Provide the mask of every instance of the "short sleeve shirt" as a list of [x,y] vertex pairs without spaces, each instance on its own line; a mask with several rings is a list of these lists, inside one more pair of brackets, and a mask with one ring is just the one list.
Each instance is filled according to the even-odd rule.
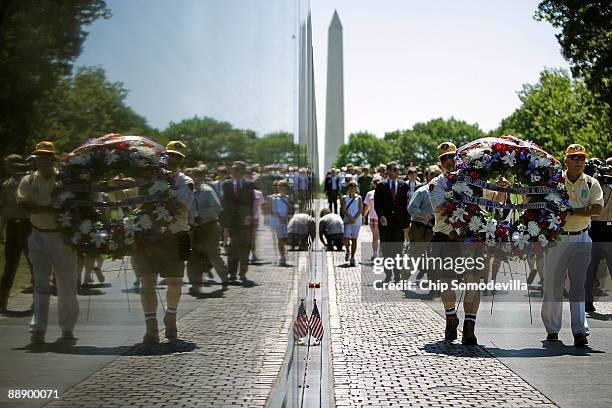
[[175,216],[175,220],[167,227],[172,233],[176,233],[189,230],[188,217],[188,212],[193,202],[194,196],[194,184],[192,179],[179,171],[174,177],[174,186],[176,190],[176,198],[181,205]]
[[[603,192],[599,182],[595,179],[583,173],[579,179],[575,183],[571,183],[567,177],[566,172],[564,172],[565,182],[565,187],[569,195],[569,203],[571,208],[580,208],[595,204],[604,205]],[[590,216],[568,215],[563,230],[569,232],[574,232],[583,230],[589,226],[591,220]],[[590,189],[587,182],[588,180],[591,184]]]
[[[27,202],[41,206],[49,206],[52,202],[52,193],[55,186],[55,179],[44,179],[37,171],[23,177],[19,185],[17,192],[17,202]],[[42,213],[30,214],[29,218],[34,227],[42,229],[56,229],[57,225],[54,214],[50,212],[48,213]]]
[[430,202],[434,212],[435,220],[435,224],[433,228],[433,232],[439,232],[448,235],[453,231],[453,227],[448,222],[448,217],[442,214],[442,210],[435,209],[446,201],[445,195],[447,190],[447,183],[448,179],[445,173],[444,173],[431,180],[430,185]]
[[378,218],[374,206],[374,196],[375,190],[369,190],[364,200],[364,204],[368,206],[369,207],[368,218],[372,220],[372,219],[377,220]]

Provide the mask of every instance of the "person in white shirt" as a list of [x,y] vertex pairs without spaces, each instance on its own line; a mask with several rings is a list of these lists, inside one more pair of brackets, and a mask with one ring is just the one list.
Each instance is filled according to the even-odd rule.
[[382,177],[376,175],[373,179],[371,183],[371,190],[367,192],[364,201],[364,207],[363,214],[364,222],[366,217],[368,217],[370,227],[372,234],[372,249],[373,253],[370,260],[372,261],[379,256],[379,249],[380,239],[378,227],[378,217],[375,210],[374,205],[374,197],[376,186],[382,181]]
[[271,196],[270,201],[270,210],[269,225],[273,227],[277,240],[277,244],[280,258],[279,262],[279,266],[288,266],[286,259],[286,246],[288,234],[287,226],[291,210],[288,194],[288,184],[287,180],[280,180],[278,183],[278,193]]
[[350,266],[356,266],[355,255],[357,247],[357,241],[362,221],[363,205],[360,197],[357,193],[357,183],[352,180],[347,183],[347,190],[348,194],[343,197],[342,202],[342,208],[344,216],[344,242],[346,250],[345,260],[348,261]]

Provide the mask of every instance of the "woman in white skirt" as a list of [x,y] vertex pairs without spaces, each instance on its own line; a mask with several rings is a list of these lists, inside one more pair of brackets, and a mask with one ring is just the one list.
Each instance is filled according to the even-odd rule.
[[344,216],[344,242],[346,250],[345,260],[350,262],[350,266],[355,266],[355,255],[357,247],[357,241],[362,221],[363,205],[360,197],[357,193],[357,183],[351,180],[347,185],[347,195],[343,196],[342,203],[342,208]]

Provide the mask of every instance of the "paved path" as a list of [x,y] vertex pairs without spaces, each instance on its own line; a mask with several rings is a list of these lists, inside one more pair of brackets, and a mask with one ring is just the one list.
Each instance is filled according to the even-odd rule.
[[[269,230],[261,229],[260,253],[267,263],[250,268],[249,277],[259,285],[252,288],[231,286],[224,293],[219,286],[208,287],[199,299],[187,295],[185,285],[180,310],[182,315],[178,323],[181,341],[174,344],[166,343],[153,347],[146,347],[137,344],[143,333],[142,311],[136,294],[129,292],[131,312],[127,310],[124,274],[108,273],[112,287],[100,289],[105,295],[88,297],[80,296],[81,312],[80,321],[75,332],[80,339],[76,346],[63,346],[52,342],[40,347],[27,346],[27,318],[1,320],[2,329],[10,332],[11,336],[0,339],[3,361],[15,368],[11,371],[3,364],[0,387],[58,388],[64,390],[63,398],[47,405],[54,407],[95,406],[190,407],[242,406],[247,407],[265,406],[278,377],[287,346],[287,340],[294,311],[294,268],[282,268],[272,265],[275,257]],[[52,306],[48,341],[53,342],[56,329],[56,307]],[[297,264],[301,253],[295,252],[290,254],[290,263]],[[21,406],[41,406],[41,401],[31,400]],[[5,400],[3,406],[15,406]],[[128,271],[129,286],[133,275]],[[165,299],[162,287],[159,294]],[[88,301],[91,307],[87,317]]]
[[[597,348],[581,350],[561,344],[545,347],[541,340],[545,335],[539,316],[540,305],[534,297],[532,305],[533,325],[530,321],[528,302],[497,302],[491,315],[491,297],[484,298],[478,318],[477,333],[481,347],[464,347],[457,341],[451,344],[443,341],[445,321],[440,301],[423,301],[414,293],[368,290],[364,285],[376,279],[366,261],[354,268],[346,267],[343,252],[328,253],[328,286],[334,293],[330,295],[330,322],[334,393],[336,406],[356,407],[361,406],[402,406],[545,407],[558,405],[564,407],[609,406],[612,366],[608,351],[612,348],[612,323],[603,319],[590,322],[593,333],[590,338]],[[362,228],[360,240],[365,258],[369,258],[369,230]],[[564,331],[568,331],[569,316],[566,309]],[[562,332],[562,339],[566,341],[572,336]],[[602,313],[609,306],[601,304]]]

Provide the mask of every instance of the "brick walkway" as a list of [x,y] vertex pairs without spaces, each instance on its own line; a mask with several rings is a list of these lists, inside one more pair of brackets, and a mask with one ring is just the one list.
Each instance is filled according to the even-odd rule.
[[344,264],[344,253],[328,253],[328,286],[337,290],[330,297],[330,317],[335,401],[337,407],[381,406],[406,407],[418,406],[433,407],[463,406],[472,407],[542,407],[555,406],[552,402],[481,347],[464,347],[457,341],[448,344],[442,338],[446,320],[424,302],[417,300],[405,300],[403,292],[381,291],[377,293],[366,292],[376,299],[362,298],[360,268],[347,268],[339,265]]
[[[136,346],[64,394],[63,399],[46,405],[51,407],[102,406],[166,407],[209,407],[232,406],[255,407],[264,406],[278,377],[287,346],[287,339],[295,303],[293,292],[294,268],[278,268],[270,264],[250,268],[249,277],[259,285],[250,289],[231,285],[222,297],[211,297],[178,321],[180,342],[173,344],[166,343],[153,347]],[[267,235],[266,240],[262,239],[261,252],[267,254],[268,261],[272,259],[272,242]],[[290,253],[290,263],[297,263],[299,253]]]

